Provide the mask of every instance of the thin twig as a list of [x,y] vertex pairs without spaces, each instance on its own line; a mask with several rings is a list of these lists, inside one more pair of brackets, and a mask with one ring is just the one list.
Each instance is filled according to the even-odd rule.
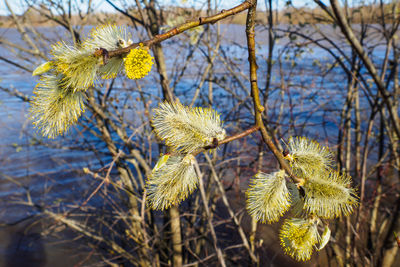
[[210,167],[212,175],[214,179],[214,180],[217,184],[219,191],[220,191],[223,202],[227,209],[233,221],[236,225],[238,227],[238,231],[243,243],[243,246],[247,249],[250,256],[253,262],[257,264],[258,260],[256,256],[253,252],[250,246],[239,220],[232,209],[230,205],[227,197],[226,192],[217,174],[213,164],[208,154],[205,154],[205,157]]
[[258,85],[257,82],[257,67],[255,52],[255,28],[256,10],[257,0],[252,0],[252,6],[248,10],[246,25],[246,32],[248,48],[248,53],[249,55],[248,59],[250,66],[250,75],[251,89],[254,106],[255,116],[255,124],[259,127],[264,141],[272,152],[278,161],[282,169],[284,169],[290,177],[295,183],[302,183],[303,179],[299,178],[294,174],[284,158],[281,152],[277,148],[273,142],[271,137],[267,131],[267,130],[262,119],[262,113],[264,109],[263,105],[261,104]]
[[211,234],[213,241],[214,247],[216,251],[220,265],[223,267],[226,267],[226,265],[221,249],[218,245],[217,242],[217,238],[213,224],[211,214],[208,206],[208,202],[205,191],[203,180],[203,176],[201,172],[198,164],[196,160],[194,165],[197,175],[199,179],[199,187],[205,211],[206,211],[207,219],[210,229]]

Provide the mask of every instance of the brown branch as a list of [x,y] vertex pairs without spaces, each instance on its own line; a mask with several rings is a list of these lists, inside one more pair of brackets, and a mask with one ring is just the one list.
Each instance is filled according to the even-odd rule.
[[32,100],[32,98],[28,95],[26,95],[20,91],[16,89],[11,90],[11,89],[0,86],[0,91],[3,91],[9,94],[10,95],[14,96],[20,99],[25,102],[31,102]]
[[400,124],[398,114],[393,104],[393,100],[388,92],[387,93],[386,87],[382,80],[381,80],[375,67],[371,60],[354,34],[351,27],[350,27],[342,10],[341,10],[339,2],[336,0],[331,0],[331,5],[337,20],[337,22],[342,31],[353,48],[357,53],[362,60],[368,70],[378,89],[382,96],[384,102],[387,108],[396,133],[399,138],[400,136]]
[[224,204],[227,209],[229,214],[236,225],[238,229],[238,232],[242,240],[243,244],[243,245],[248,251],[250,257],[253,262],[256,263],[258,262],[258,259],[251,247],[248,241],[242,226],[241,227],[240,221],[233,210],[232,209],[230,204],[229,203],[227,195],[223,185],[222,184],[213,164],[213,163],[210,158],[206,153],[205,156],[211,170],[211,173],[216,183],[221,194],[221,197]]
[[256,10],[257,0],[252,0],[252,6],[248,10],[246,25],[246,32],[248,48],[248,52],[249,56],[248,59],[250,66],[250,71],[251,93],[253,99],[255,114],[255,122],[258,127],[260,127],[260,131],[263,139],[278,161],[281,168],[285,170],[292,180],[293,182],[298,183],[304,182],[302,179],[293,174],[291,169],[284,158],[282,154],[273,142],[271,137],[268,133],[262,119],[262,113],[264,110],[264,108],[260,101],[259,90],[257,82],[257,67],[255,52],[255,29]]
[[213,141],[213,144],[206,146],[192,153],[195,156],[210,149],[214,149],[223,144],[225,144],[244,137],[259,130],[259,126],[254,126],[240,133],[226,138],[221,141],[219,141],[215,138]]
[[17,67],[31,73],[33,71],[24,66],[13,61],[6,58],[2,56],[0,56],[0,60],[7,62],[5,63],[9,63],[9,64]]
[[111,5],[114,9],[126,16],[130,18],[132,22],[137,22],[142,25],[144,25],[144,21],[139,19],[138,19],[132,15],[116,6],[112,1],[108,0],[106,0],[107,3]]
[[203,176],[202,172],[201,172],[198,164],[196,160],[194,165],[196,173],[199,179],[199,187],[200,193],[204,207],[207,217],[207,221],[209,226],[214,248],[216,252],[217,256],[220,266],[225,267],[226,267],[226,265],[224,257],[221,249],[219,245],[218,244],[218,240],[212,220],[212,216],[210,210],[208,206],[208,200],[205,191],[205,189],[203,181]]
[[172,251],[173,249],[172,256],[173,266],[182,266],[182,260],[183,262],[182,255],[182,237],[180,222],[181,224],[180,217],[179,206],[174,206],[169,209],[169,214],[171,218],[170,222],[171,226],[171,231]]
[[47,215],[51,218],[57,222],[61,222],[70,228],[96,241],[101,242],[105,244],[112,250],[120,254],[130,261],[131,263],[139,265],[140,259],[138,259],[114,241],[106,238],[100,235],[97,235],[95,230],[74,220],[70,219],[58,214],[52,212],[43,208],[44,207],[36,206],[43,214]]
[[219,13],[215,15],[207,17],[201,17],[197,20],[189,21],[162,34],[157,35],[152,39],[142,42],[133,44],[127,47],[112,51],[109,51],[109,58],[123,55],[127,53],[132,49],[137,47],[141,44],[148,47],[161,42],[172,37],[177,35],[189,29],[194,28],[201,25],[208,24],[212,24],[218,21],[241,12],[247,9],[251,6],[251,1],[245,1],[239,5],[228,10],[223,10]]
[[223,140],[219,142],[219,145],[225,144],[233,141],[244,137],[250,134],[259,130],[259,126],[256,126],[256,125],[238,134],[228,137]]

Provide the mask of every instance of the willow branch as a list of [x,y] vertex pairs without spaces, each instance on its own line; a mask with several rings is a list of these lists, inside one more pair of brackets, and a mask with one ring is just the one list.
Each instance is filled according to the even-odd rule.
[[225,144],[244,137],[259,130],[259,126],[254,126],[242,132],[232,136],[226,138],[221,141],[218,141],[215,137],[213,144],[206,146],[192,153],[195,156],[210,149],[214,149],[223,144]]
[[108,240],[108,239],[96,234],[96,231],[74,220],[66,218],[64,216],[57,214],[45,209],[41,209],[42,212],[47,215],[51,218],[58,222],[60,222],[64,224],[70,228],[96,241],[101,242],[107,245],[111,249],[117,253],[127,258],[131,263],[135,264],[139,263],[138,259],[129,252],[112,240]]
[[259,128],[263,139],[278,161],[281,168],[285,170],[288,175],[289,175],[293,182],[298,183],[303,182],[303,179],[301,179],[294,174],[284,158],[282,154],[273,142],[271,137],[267,131],[262,119],[262,113],[264,109],[263,105],[261,104],[258,85],[257,82],[257,69],[258,67],[256,62],[255,47],[255,28],[256,10],[257,0],[252,0],[252,6],[248,10],[246,25],[246,31],[248,50],[248,59],[250,66],[251,95],[253,100],[255,115],[255,123]]
[[253,250],[252,250],[242,226],[241,227],[240,221],[232,209],[230,204],[229,203],[226,192],[214,167],[213,163],[207,153],[205,156],[211,170],[211,172],[215,182],[216,182],[219,190],[220,191],[222,200],[224,204],[227,209],[229,214],[236,225],[238,229],[238,232],[242,240],[243,244],[243,245],[248,251],[250,257],[253,262],[256,263],[258,262],[258,259]]
[[351,27],[350,27],[342,10],[341,10],[339,2],[336,0],[331,0],[331,5],[337,20],[339,26],[346,37],[346,38],[362,60],[375,83],[378,89],[382,96],[384,102],[387,108],[396,133],[399,138],[400,136],[400,124],[398,115],[395,109],[393,104],[393,100],[388,93],[384,84],[382,80],[381,80],[375,67],[371,60],[354,34]]
[[211,235],[213,242],[214,248],[216,252],[217,256],[220,266],[225,267],[226,267],[226,265],[224,257],[221,249],[218,244],[218,241],[214,226],[213,227],[211,211],[208,206],[208,202],[203,181],[203,176],[201,172],[198,164],[196,160],[195,162],[195,170],[199,179],[199,186],[200,192],[204,207],[207,217],[207,221],[209,226]]
[[129,18],[134,22],[136,22],[142,25],[144,25],[144,21],[143,21],[139,19],[138,19],[132,15],[116,6],[112,1],[108,0],[105,1],[109,4],[116,10]]
[[219,13],[215,15],[206,17],[199,17],[197,20],[189,21],[166,32],[155,36],[151,39],[143,42],[135,43],[131,44],[130,46],[112,51],[109,51],[109,58],[123,55],[128,53],[132,49],[137,47],[141,44],[148,47],[161,42],[179,34],[189,29],[191,29],[201,25],[208,24],[212,24],[218,21],[241,12],[247,9],[251,6],[251,1],[244,1],[243,3],[237,6],[227,10],[223,10]]

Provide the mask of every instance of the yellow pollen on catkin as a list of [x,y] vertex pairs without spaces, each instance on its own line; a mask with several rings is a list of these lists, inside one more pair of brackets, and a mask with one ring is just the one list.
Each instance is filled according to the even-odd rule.
[[263,223],[267,222],[270,223],[278,221],[281,216],[290,208],[290,195],[285,183],[285,171],[281,170],[282,171],[275,172],[271,174],[262,173],[262,172],[257,173],[250,183],[250,188],[246,191],[247,203],[246,207],[249,213],[255,220]]
[[131,79],[140,79],[146,76],[151,70],[151,68],[153,64],[153,58],[149,53],[147,49],[142,47],[132,49],[129,53],[125,58],[124,61],[126,76]]
[[318,232],[316,223],[312,219],[292,218],[288,218],[284,223],[280,231],[280,242],[286,254],[298,261],[306,261],[310,259],[313,252],[314,248],[321,239],[321,238]]

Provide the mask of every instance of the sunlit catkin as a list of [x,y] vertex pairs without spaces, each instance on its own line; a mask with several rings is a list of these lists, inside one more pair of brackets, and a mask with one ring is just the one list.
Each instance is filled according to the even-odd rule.
[[84,110],[84,100],[85,96],[83,92],[73,90],[69,88],[65,88],[61,86],[62,80],[62,74],[53,74],[41,76],[41,80],[34,90],[35,95],[31,103],[30,112],[30,117],[34,125],[40,129],[43,135],[52,138],[67,131],[70,126],[76,123],[81,114]]
[[122,47],[126,47],[130,41],[131,35],[127,32],[127,28],[124,26],[118,26],[114,24],[105,24],[92,29],[87,39],[84,41],[83,46],[90,49],[103,48],[109,50],[114,50]]
[[194,165],[194,158],[191,154],[184,156],[177,156],[163,155],[159,160],[152,172],[151,176],[149,177],[146,185],[148,205],[153,209],[158,210],[163,210],[179,203],[184,200],[196,189],[198,182],[198,178],[195,172]]
[[280,231],[280,242],[286,254],[292,257],[298,261],[305,261],[310,259],[313,252],[314,247],[320,240],[320,236],[317,229],[317,225],[315,220],[311,219],[293,218],[285,220]]
[[146,76],[151,70],[151,68],[153,64],[153,58],[146,47],[137,47],[139,48],[131,49],[130,51],[124,60],[125,70],[126,76],[130,79],[140,79]]
[[[130,40],[131,36],[127,31],[127,28],[124,26],[117,26],[113,24],[107,24],[96,27],[92,30],[88,38],[83,42],[83,47],[90,50],[94,52],[97,49],[102,48],[111,51],[128,46],[133,42]],[[124,61],[122,56],[117,56],[109,59],[105,62],[99,67],[99,75],[104,79],[115,78],[119,72],[123,69]]]
[[330,219],[343,215],[347,216],[347,215],[351,214],[354,208],[357,204],[358,200],[355,194],[355,189],[351,187],[351,177],[345,174],[342,175],[334,170],[322,172],[316,175],[311,179],[306,180],[303,186],[305,194],[304,199],[304,205],[303,209],[309,214],[316,215],[322,218]]
[[164,140],[167,146],[184,153],[190,153],[205,146],[211,145],[216,141],[220,141],[225,138],[226,134],[224,128],[223,130],[219,114],[215,110],[208,108],[190,108],[184,106],[178,102],[174,103],[163,102],[159,104],[159,106],[153,110],[154,114],[152,118],[152,123],[155,132],[160,139]]
[[286,186],[285,177],[285,171],[281,170],[270,174],[267,174],[260,172],[251,180],[249,188],[246,193],[247,199],[247,209],[249,213],[255,220],[263,223],[267,222],[271,223],[279,220],[280,217],[287,211],[290,206],[290,199],[289,192]]
[[288,147],[288,153],[285,157],[289,162],[293,169],[295,173],[306,178],[314,172],[318,172],[326,169],[330,167],[333,161],[332,155],[328,148],[320,146],[317,142],[310,140],[304,137],[297,137],[295,138],[291,137],[287,145]]
[[97,79],[98,72],[101,65],[102,60],[100,57],[96,57],[91,49],[85,48],[78,48],[68,45],[63,42],[59,42],[52,46],[52,50],[51,52],[54,58],[53,61],[56,71],[63,74],[62,82],[62,86],[66,88],[72,88],[76,91],[84,91],[89,87],[94,85],[94,83]]

